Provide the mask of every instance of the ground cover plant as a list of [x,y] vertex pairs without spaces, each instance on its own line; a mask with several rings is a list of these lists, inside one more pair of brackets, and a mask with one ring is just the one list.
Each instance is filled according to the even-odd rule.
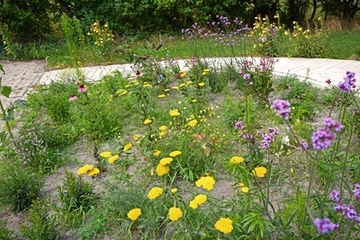
[[[355,239],[359,237],[359,201],[360,197],[359,160],[359,99],[355,73],[349,69],[340,85],[333,85],[330,78],[326,89],[319,89],[292,76],[274,78],[272,71],[276,61],[273,57],[278,49],[274,42],[267,43],[276,26],[266,24],[267,19],[259,19],[258,30],[251,36],[258,42],[255,48],[262,57],[258,60],[251,58],[236,58],[245,48],[242,39],[250,30],[239,22],[219,16],[219,23],[212,24],[215,28],[205,28],[195,24],[183,32],[193,54],[183,70],[174,60],[159,61],[150,56],[163,48],[162,42],[150,43],[144,42],[144,54],[139,55],[129,51],[127,56],[133,63],[134,77],[124,76],[119,72],[112,73],[98,82],[86,82],[80,73],[74,78],[64,77],[63,81],[39,87],[30,95],[21,118],[14,107],[12,118],[6,118],[6,131],[2,134],[0,194],[1,211],[0,238],[9,239],[278,239]],[[207,37],[223,52],[228,52],[232,58],[225,58],[222,64],[205,60],[206,49],[194,39]],[[7,221],[14,218],[15,213],[22,214],[24,221],[15,226]],[[19,127],[18,135],[12,132],[15,119]],[[4,86],[1,92],[5,98],[11,89]],[[306,37],[306,31],[296,30]],[[10,113],[3,109],[3,116]],[[306,38],[300,42],[307,44]]]

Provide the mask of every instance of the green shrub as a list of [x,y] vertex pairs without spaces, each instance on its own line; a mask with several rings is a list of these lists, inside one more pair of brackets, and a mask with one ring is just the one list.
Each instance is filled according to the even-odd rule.
[[32,168],[24,167],[24,165],[17,160],[12,159],[2,163],[0,170],[0,175],[2,176],[0,179],[0,202],[3,204],[10,205],[12,211],[16,212],[20,212],[28,209],[31,205],[33,200],[37,199],[40,194],[40,190],[43,185],[43,180],[39,174],[35,172]]
[[0,220],[0,239],[5,240],[15,240],[15,238],[14,233],[7,228],[6,225],[7,222],[5,221]]
[[59,239],[59,235],[56,229],[56,219],[52,216],[49,215],[50,207],[48,202],[40,201],[34,201],[29,211],[29,216],[27,217],[28,225],[21,225],[20,231],[23,237],[28,240],[54,240]]
[[85,212],[89,211],[91,207],[95,205],[98,197],[93,191],[93,186],[89,182],[85,182],[80,176],[76,177],[72,172],[66,172],[65,178],[63,182],[63,185],[58,187],[58,198],[61,204],[61,209],[65,212],[71,213],[80,209]]

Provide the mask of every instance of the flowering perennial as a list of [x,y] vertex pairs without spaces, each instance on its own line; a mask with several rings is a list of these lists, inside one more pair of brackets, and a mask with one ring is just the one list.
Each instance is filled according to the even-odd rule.
[[317,229],[319,233],[324,234],[329,232],[330,231],[337,230],[339,226],[340,225],[331,222],[329,218],[319,219],[321,218],[315,218],[313,222]]
[[350,71],[347,71],[346,74],[345,78],[344,76],[344,81],[339,83],[338,86],[338,87],[346,93],[347,93],[351,92],[351,88],[355,88],[355,84],[356,80],[355,77],[355,73]]
[[336,137],[336,135],[333,131],[338,132],[342,130],[344,126],[339,122],[335,120],[333,120],[329,118],[325,118],[324,121],[324,127],[322,127],[318,128],[316,132],[313,133],[312,138],[312,144],[314,149],[317,150],[325,149],[329,147],[332,142]]
[[202,187],[207,190],[209,191],[213,190],[215,183],[215,181],[213,177],[211,176],[204,176],[206,177],[201,177],[200,179],[195,182],[195,183],[197,187]]
[[180,208],[176,207],[171,207],[169,210],[168,216],[169,214],[169,219],[172,221],[178,221],[183,215],[183,214]]
[[133,221],[137,220],[138,218],[142,213],[140,208],[135,208],[131,210],[130,210],[127,215],[128,218]]
[[289,114],[291,113],[290,104],[289,102],[285,100],[278,99],[274,101],[271,107],[276,110],[277,110],[278,115],[286,120],[289,118]]
[[217,230],[225,234],[231,233],[233,229],[233,224],[232,226],[233,221],[229,218],[220,218],[214,225]]
[[160,196],[163,192],[163,189],[160,187],[154,187],[152,188],[151,188],[147,196],[150,200],[153,200]]

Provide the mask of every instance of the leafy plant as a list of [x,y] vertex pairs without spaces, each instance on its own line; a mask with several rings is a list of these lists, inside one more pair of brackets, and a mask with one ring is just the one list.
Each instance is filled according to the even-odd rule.
[[40,195],[40,191],[43,184],[43,180],[41,176],[36,172],[32,169],[24,166],[24,164],[12,158],[12,160],[7,160],[4,165],[0,169],[0,171],[2,178],[0,178],[0,203],[11,206],[11,210],[15,212],[20,212],[28,209],[31,205],[33,200],[36,200]]
[[20,231],[23,237],[28,240],[36,240],[40,239],[45,240],[54,240],[59,239],[59,235],[56,229],[56,220],[54,216],[49,215],[50,208],[49,203],[43,200],[44,201],[34,201],[29,211],[29,216],[27,217],[28,225],[21,225]]
[[14,232],[10,231],[6,226],[7,221],[0,221],[0,238],[4,240],[15,240]]

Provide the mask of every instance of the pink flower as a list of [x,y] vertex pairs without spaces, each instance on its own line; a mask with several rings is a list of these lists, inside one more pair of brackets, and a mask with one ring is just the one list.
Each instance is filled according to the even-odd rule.
[[87,90],[83,84],[80,84],[79,87],[78,91],[79,93],[83,93],[87,91]]
[[69,101],[73,101],[77,100],[77,96],[73,94],[72,94],[69,99]]

